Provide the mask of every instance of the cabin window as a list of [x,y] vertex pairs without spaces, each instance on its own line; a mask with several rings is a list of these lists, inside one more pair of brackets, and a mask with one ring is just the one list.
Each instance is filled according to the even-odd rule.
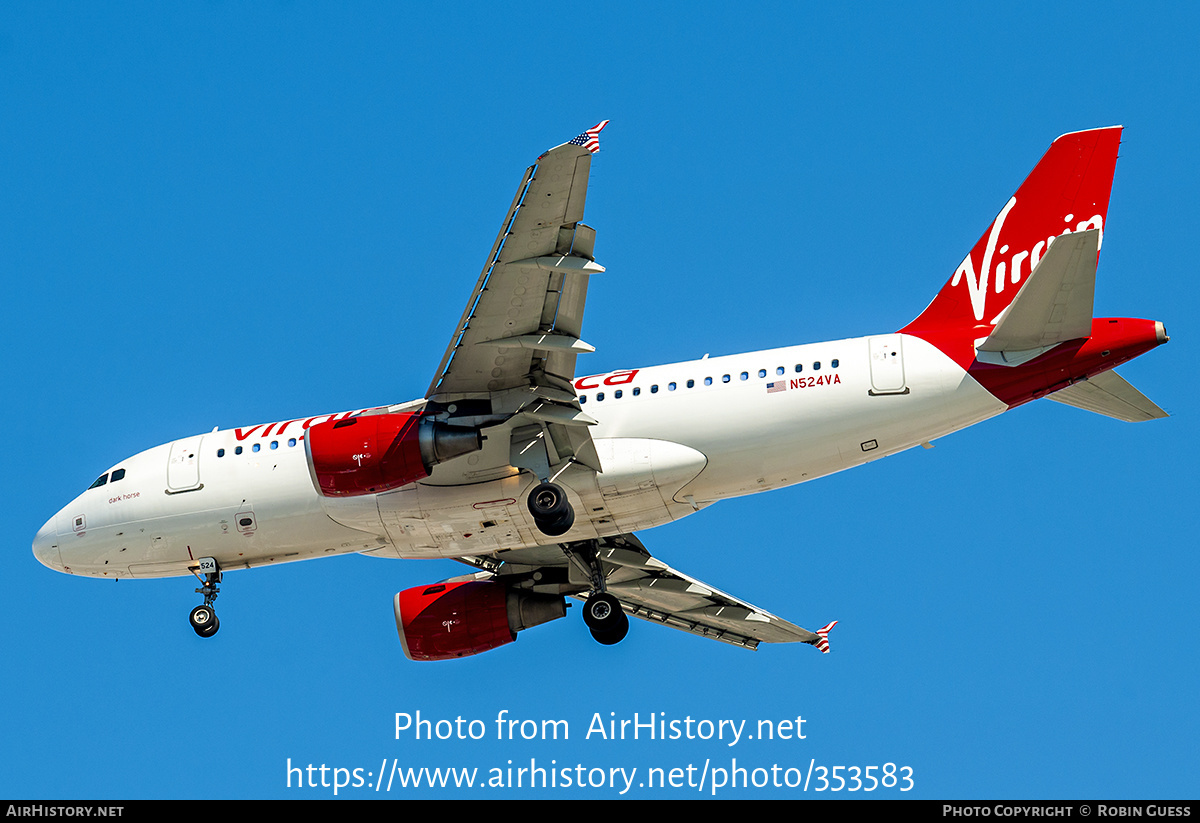
[[671,391],[675,391],[678,385],[674,382],[670,382],[668,385],[668,390]]
[[797,373],[801,373],[802,371],[802,364],[796,364],[795,367],[795,372]]
[[239,445],[239,446],[235,447],[235,455],[240,455],[243,451],[243,447]]
[[294,438],[290,438],[288,442],[288,447],[292,447],[296,446],[297,442],[298,441]]
[[220,458],[224,456],[225,452],[226,451],[222,448],[221,448],[217,450],[217,457]]
[[821,366],[821,365],[820,361],[815,361],[813,364],[813,370],[820,370]]
[[763,378],[767,375],[765,374],[767,373],[765,369],[760,369],[758,372],[758,376],[759,378]]
[[632,390],[632,394],[635,396],[639,396],[641,391],[640,387],[636,387]]
[[785,374],[785,367],[781,366],[779,366],[776,370],[776,375],[781,375]]
[[614,399],[620,399],[623,395],[623,390],[618,389],[614,391]]
[[597,403],[598,402],[603,401],[605,396],[603,392],[598,392],[596,396]]
[[688,388],[690,388],[694,387],[695,383],[694,379],[689,379],[686,384]]
[[706,377],[704,381],[705,386],[712,385],[713,379],[710,377]]
[[835,369],[839,367],[839,360],[834,358],[831,362],[831,367]]
[[741,372],[740,375],[740,380],[744,381],[748,379],[748,375],[749,376],[747,372]]
[[581,395],[579,398],[580,403],[582,404],[586,403],[588,399],[586,395]]
[[658,392],[659,388],[660,387],[656,384],[652,384],[651,388],[650,390],[652,394]]
[[261,450],[261,444],[258,443],[254,443],[252,447],[252,451],[256,453]]

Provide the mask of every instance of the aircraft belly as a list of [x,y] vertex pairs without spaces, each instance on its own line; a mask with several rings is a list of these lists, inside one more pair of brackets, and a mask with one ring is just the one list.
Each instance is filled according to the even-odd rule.
[[592,507],[593,518],[606,535],[631,532],[650,528],[679,518],[695,511],[690,505],[680,505],[675,502],[677,492],[705,468],[709,459],[700,451],[670,440],[645,438],[601,438],[594,441],[604,471],[593,476],[598,499]]
[[[680,444],[661,440],[612,438],[597,441],[597,450],[605,470],[600,475],[585,466],[572,464],[553,479],[566,490],[577,517],[571,531],[555,539],[540,533],[528,512],[525,500],[538,479],[528,472],[480,483],[453,486],[418,484],[376,496],[378,511],[374,517],[364,504],[358,525],[380,519],[391,545],[366,552],[375,557],[450,557],[501,552],[508,549],[616,535],[659,525],[694,512],[695,508],[674,502],[674,493],[700,471],[708,460],[702,453]],[[342,523],[351,523],[344,511],[337,515]]]
[[[144,538],[120,545],[111,541],[111,558],[121,557],[124,572],[134,577],[158,577],[190,574],[200,557],[215,557],[224,571],[375,548],[380,542],[373,536],[350,530],[332,521],[320,511],[272,517],[269,506],[256,510],[248,506],[200,512],[157,522],[149,521],[143,524],[146,531]],[[249,521],[249,526],[239,525]]]
[[[526,508],[526,498],[536,481],[528,472],[486,482],[455,486],[414,485],[414,498],[407,498],[404,508],[384,517],[388,532],[399,555],[405,557],[449,557],[480,554],[492,554],[503,550],[537,545],[551,540],[537,530]],[[588,539],[597,535],[585,518],[579,517],[574,528],[562,540]],[[565,479],[563,484],[577,512],[582,510],[583,503]]]

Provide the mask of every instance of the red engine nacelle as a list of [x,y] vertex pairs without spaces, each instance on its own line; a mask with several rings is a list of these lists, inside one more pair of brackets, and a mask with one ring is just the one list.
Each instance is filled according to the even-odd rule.
[[482,446],[478,429],[451,426],[425,418],[418,412],[362,415],[318,424],[309,428],[305,440],[310,466],[319,491],[325,496],[354,496],[381,492],[401,487],[427,476],[434,465],[454,457],[477,450]]
[[394,608],[398,632],[406,656],[413,660],[442,660],[477,654],[514,641],[519,631],[564,616],[566,605],[560,595],[543,595],[517,591],[497,582],[484,580],[441,583],[404,590],[394,597]]

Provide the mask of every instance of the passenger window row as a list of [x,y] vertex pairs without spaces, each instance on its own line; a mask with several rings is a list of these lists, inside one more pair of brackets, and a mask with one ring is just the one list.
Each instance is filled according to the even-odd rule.
[[[269,449],[274,450],[280,448],[280,441],[274,440],[269,443]],[[296,446],[298,442],[297,438],[289,438],[286,444],[288,448]],[[262,443],[254,443],[251,447],[251,452],[259,452],[262,448]],[[244,447],[239,445],[234,448],[234,455],[242,455]],[[226,452],[224,448],[217,449],[217,458],[224,457]]]
[[[750,379],[750,373],[743,370],[738,376],[739,381],[746,381]],[[730,383],[733,379],[731,374],[723,374],[719,380],[723,383]],[[710,376],[703,378],[703,385],[708,386],[714,385],[714,378]],[[757,371],[757,377],[761,379],[768,375],[768,369],[762,368]],[[612,393],[613,399],[619,399],[623,397],[624,390],[618,389]],[[602,390],[594,395],[597,402],[605,400],[606,394]],[[822,361],[814,361],[811,366],[813,371],[819,371],[822,367]],[[776,366],[775,375],[784,375],[787,371],[784,366]],[[802,363],[795,363],[794,368],[794,373],[803,373],[804,369]],[[649,389],[651,394],[659,393],[660,388],[659,384],[652,384]],[[678,387],[677,383],[673,381],[667,384],[667,391],[675,391]],[[830,368],[837,369],[840,364],[839,359],[832,359],[829,364]],[[686,388],[694,388],[696,384],[696,379],[687,379]],[[641,392],[641,387],[635,387],[631,389],[632,396],[639,396]],[[589,395],[580,395],[579,400],[581,404],[588,402]]]

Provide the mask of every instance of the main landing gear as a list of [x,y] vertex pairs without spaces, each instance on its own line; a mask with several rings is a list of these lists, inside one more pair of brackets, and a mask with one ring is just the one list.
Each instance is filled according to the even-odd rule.
[[[561,545],[569,561],[588,577],[592,593],[584,603],[583,618],[594,639],[604,645],[616,645],[628,634],[629,622],[619,600],[606,592],[606,580],[597,554],[598,544],[596,540]],[[565,534],[574,525],[575,515],[564,489],[555,483],[542,481],[533,488],[527,498],[527,505],[537,527],[545,536],[556,537]]]
[[590,596],[583,606],[583,619],[595,640],[604,645],[616,645],[628,634],[629,621],[618,600],[606,592],[598,592]]
[[629,620],[618,599],[606,591],[606,581],[598,558],[596,541],[587,541],[582,543],[564,544],[562,548],[569,561],[587,573],[593,591],[585,602],[583,608],[583,619],[595,640],[604,645],[615,645],[625,638],[629,629]]
[[575,516],[564,489],[556,484],[543,481],[533,488],[527,499],[528,508],[539,530],[548,536],[556,537],[566,533],[574,524]]
[[214,558],[201,558],[199,572],[192,572],[200,579],[200,572],[204,575],[202,579],[203,583],[202,587],[195,589],[196,593],[204,594],[204,603],[193,609],[190,615],[190,622],[197,635],[203,638],[211,637],[218,631],[220,623],[214,609],[213,604],[219,592],[218,585],[221,581],[221,571]]

